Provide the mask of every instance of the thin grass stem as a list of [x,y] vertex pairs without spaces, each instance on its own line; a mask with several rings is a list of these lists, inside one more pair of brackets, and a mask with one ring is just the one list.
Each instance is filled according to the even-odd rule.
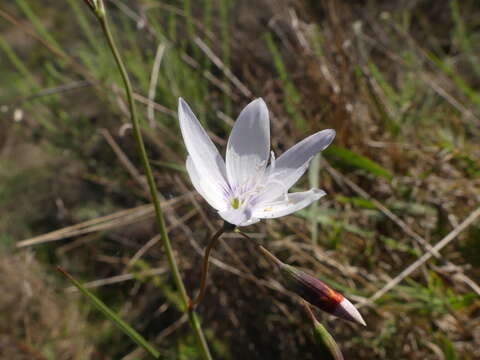
[[[185,287],[181,277],[168,235],[163,214],[152,171],[149,162],[142,136],[140,126],[136,113],[131,83],[121,56],[115,43],[108,22],[104,5],[102,0],[98,0],[95,12],[113,55],[121,75],[125,87],[134,135],[146,176],[155,211],[155,215],[158,228],[172,275],[174,281],[181,298],[183,304],[186,310],[189,300]],[[202,359],[207,360],[212,359],[209,349],[198,318],[195,311],[188,311],[189,323],[194,333],[198,348]]]

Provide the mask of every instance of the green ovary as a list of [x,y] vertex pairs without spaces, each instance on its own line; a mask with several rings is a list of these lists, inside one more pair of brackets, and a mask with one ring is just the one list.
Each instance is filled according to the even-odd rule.
[[231,202],[231,205],[233,209],[238,209],[240,206],[240,200],[238,198],[234,198]]

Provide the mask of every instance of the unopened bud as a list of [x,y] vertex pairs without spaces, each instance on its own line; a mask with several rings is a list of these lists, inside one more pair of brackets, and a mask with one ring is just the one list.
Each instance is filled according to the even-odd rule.
[[367,326],[361,315],[351,302],[341,294],[331,288],[326,284],[320,280],[292,266],[286,264],[282,262],[267,250],[260,245],[260,250],[272,261],[278,266],[285,280],[287,288],[301,297],[309,303],[328,313],[347,320]]

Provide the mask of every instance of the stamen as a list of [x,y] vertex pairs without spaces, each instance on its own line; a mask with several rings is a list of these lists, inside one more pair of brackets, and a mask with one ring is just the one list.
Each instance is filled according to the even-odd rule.
[[275,170],[275,162],[276,160],[275,155],[272,149],[271,154],[271,158],[270,163],[271,171]]
[[[271,173],[266,171],[267,160],[264,160],[257,164],[255,171],[255,174],[242,183],[234,187],[231,187],[231,191],[228,198],[231,206],[234,210],[244,206],[249,203],[251,199],[255,197],[258,194],[265,190],[265,186]],[[270,167],[274,168],[275,156],[272,150],[271,154],[272,158]]]

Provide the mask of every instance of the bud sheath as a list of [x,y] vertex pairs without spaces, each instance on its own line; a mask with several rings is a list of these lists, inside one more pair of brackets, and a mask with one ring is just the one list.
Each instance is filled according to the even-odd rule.
[[286,264],[282,262],[262,246],[260,246],[260,249],[266,257],[270,259],[274,264],[278,266],[284,278],[286,287],[293,292],[297,294],[309,303],[328,313],[344,319],[358,323],[365,326],[366,325],[361,315],[351,302],[341,294],[331,288],[326,284],[320,280],[292,266]]

